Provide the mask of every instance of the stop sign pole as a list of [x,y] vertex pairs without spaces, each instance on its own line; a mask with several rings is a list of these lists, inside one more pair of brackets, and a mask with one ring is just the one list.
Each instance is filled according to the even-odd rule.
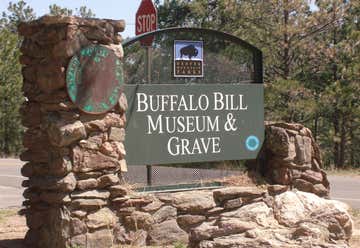
[[[135,32],[136,35],[140,35],[149,32],[157,30],[157,11],[155,6],[151,0],[142,0],[140,5],[136,13],[136,16],[135,25],[136,23]],[[146,65],[147,83],[150,84],[151,82],[151,66],[152,54],[151,47],[155,36],[148,36],[148,37],[141,39],[140,42],[142,46],[146,47],[146,61],[147,67]],[[150,185],[152,184],[152,166],[147,164],[147,184]]]

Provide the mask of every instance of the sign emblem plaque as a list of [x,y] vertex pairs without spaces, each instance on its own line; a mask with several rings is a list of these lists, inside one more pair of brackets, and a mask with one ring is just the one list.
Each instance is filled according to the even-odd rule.
[[122,88],[124,84],[123,71],[122,63],[112,50],[99,45],[91,45],[80,50],[79,53],[73,56],[67,68],[66,81],[68,94],[72,102],[81,110],[86,113],[93,114],[99,114],[104,113],[113,108],[116,104],[120,96]]
[[204,77],[203,70],[203,41],[183,41],[175,40],[174,43],[174,77]]

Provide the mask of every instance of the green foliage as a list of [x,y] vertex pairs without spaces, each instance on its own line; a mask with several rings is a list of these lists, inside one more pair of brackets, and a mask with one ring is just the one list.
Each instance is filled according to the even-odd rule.
[[275,121],[298,122],[303,123],[313,117],[316,106],[316,102],[310,90],[306,88],[296,81],[290,80],[279,79],[271,84],[267,85],[265,92],[266,112],[266,116],[267,120]]
[[0,109],[1,107],[0,116],[0,155],[17,154],[21,148],[21,137],[23,130],[20,119],[20,114],[19,112],[23,99],[21,88],[22,88],[21,67],[18,61],[20,53],[18,47],[18,39],[17,35],[6,29],[1,29],[0,32]]
[[6,28],[7,29],[13,32],[16,32],[18,24],[23,21],[30,21],[36,18],[35,14],[33,10],[25,1],[22,0],[15,3],[10,2],[6,12],[2,12],[2,17],[0,20],[0,29]]
[[180,242],[176,242],[174,245],[174,248],[186,248],[187,246],[187,245]]
[[95,17],[95,14],[91,11],[93,10],[89,9],[85,6],[81,6],[80,8],[76,8],[75,11],[71,9],[65,8],[62,7],[55,4],[53,4],[49,6],[49,14],[52,15],[62,15],[69,16],[73,15],[85,18],[91,18]]
[[[302,123],[311,128],[318,142],[321,146],[326,164],[342,167],[347,164],[351,166],[360,166],[360,123],[359,98],[360,58],[360,24],[359,20],[360,8],[360,1],[328,0],[316,1],[317,11],[310,10],[309,1],[301,0],[238,1],[230,0],[207,1],[203,0],[169,0],[162,4],[158,3],[161,10],[159,19],[164,20],[160,27],[181,26],[191,26],[211,28],[234,34],[260,48],[264,53],[265,77],[266,87],[265,91],[266,119]],[[180,19],[176,14],[185,11]]]
[[[22,94],[22,85],[21,66],[19,62],[20,51],[19,49],[22,39],[16,33],[17,27],[20,22],[35,20],[36,16],[32,8],[24,1],[21,0],[15,3],[10,2],[6,11],[2,12],[0,22],[0,156],[18,155],[22,149],[22,136],[24,129],[21,123],[20,108],[25,99]],[[84,5],[74,11],[69,9],[60,7],[54,4],[48,7],[50,14],[55,15],[59,14],[68,15],[72,15],[75,11],[75,15],[83,17],[93,17],[96,15]]]

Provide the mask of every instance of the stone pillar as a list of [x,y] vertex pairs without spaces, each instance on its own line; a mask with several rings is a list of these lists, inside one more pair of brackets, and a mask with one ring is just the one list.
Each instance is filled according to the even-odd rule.
[[[316,194],[322,197],[328,197],[330,188],[326,173],[322,168],[322,161],[319,147],[312,135],[311,130],[300,124],[280,123],[267,123],[265,128],[266,136],[262,150],[259,156],[261,158],[259,171],[265,176],[269,183],[274,184],[288,185],[299,190]],[[254,169],[250,162],[248,168]]]
[[66,68],[72,56],[83,47],[94,43],[104,45],[113,49],[119,57],[123,57],[120,32],[124,31],[125,21],[119,21],[58,16],[46,16],[28,23],[21,23],[18,28],[19,32],[24,38],[21,48],[21,63],[23,67],[22,73],[24,78],[23,89],[26,100],[22,109],[22,121],[26,129],[23,139],[25,149],[20,158],[27,162],[22,169],[22,175],[29,179],[23,182],[25,199],[23,212],[26,218],[29,229],[25,239],[27,245],[31,247],[49,247],[53,248],[78,247],[110,247],[114,239],[113,228],[118,220],[110,207],[110,194],[121,194],[125,189],[120,186],[122,171],[126,171],[125,152],[123,143],[125,135],[125,111],[127,107],[126,97],[122,95],[116,108],[104,115],[90,115],[80,112],[70,101],[65,88],[65,80]]

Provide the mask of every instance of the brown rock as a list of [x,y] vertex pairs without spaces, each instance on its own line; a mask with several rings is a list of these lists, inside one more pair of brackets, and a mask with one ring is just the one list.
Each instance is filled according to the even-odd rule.
[[137,211],[133,211],[130,216],[126,216],[124,219],[124,224],[127,229],[136,230],[141,229],[148,230],[155,222],[152,216],[148,213],[141,212]]
[[314,186],[313,193],[315,193],[317,195],[322,197],[330,195],[329,194],[329,190],[322,184],[315,184]]
[[199,241],[209,239],[211,238],[220,236],[220,229],[218,226],[214,225],[215,221],[211,221],[213,222],[205,222],[203,223],[199,226],[195,228],[191,229],[190,234],[191,240],[194,241]]
[[127,195],[129,193],[129,189],[126,187],[122,185],[114,185],[116,186],[112,186],[108,188],[109,192],[110,190],[111,198],[121,197]]
[[177,222],[180,227],[185,230],[188,231],[192,228],[198,225],[206,220],[206,217],[201,215],[182,215],[177,217]]
[[112,146],[113,146],[115,150],[118,155],[119,159],[123,158],[127,155],[126,154],[125,148],[123,143],[114,141],[112,142]]
[[117,220],[116,215],[108,208],[103,208],[93,213],[88,215],[87,218],[87,224],[88,228],[93,229],[97,229],[102,227],[106,227],[108,228],[112,227],[116,224]]
[[303,173],[302,172],[301,178],[314,184],[322,183],[323,179],[323,177],[321,173],[320,172],[310,171],[312,170],[308,170]]
[[267,149],[271,150],[272,152],[278,156],[285,157],[295,157],[295,153],[294,155],[293,152],[290,148],[291,147],[289,137],[285,129],[279,127],[273,126],[267,126],[266,129],[266,145]]
[[102,133],[93,133],[85,140],[81,140],[79,143],[80,147],[87,149],[96,150],[100,149],[100,148],[104,141],[106,141],[107,137]]
[[29,186],[31,187],[38,188],[46,190],[51,190],[63,192],[72,192],[75,188],[76,184],[76,180],[73,173],[69,173],[66,177],[61,178],[57,177],[34,177],[30,178],[29,182]]
[[37,229],[44,225],[44,221],[48,212],[46,211],[32,211],[26,215],[26,223],[29,228],[33,229]]
[[98,184],[98,181],[96,179],[92,178],[89,179],[77,181],[77,185],[76,188],[80,190],[94,189],[97,188]]
[[283,185],[269,185],[267,188],[270,195],[275,195],[280,194],[288,190],[289,190],[289,186]]
[[123,120],[119,114],[113,113],[107,113],[109,114],[97,115],[96,116],[90,115],[81,115],[80,120],[84,123],[85,127],[88,132],[101,131],[103,132],[108,130],[111,126],[112,127],[124,128],[125,124],[124,120]]
[[273,214],[273,209],[269,207],[263,202],[255,202],[257,203],[252,203],[244,206],[240,208],[229,212],[225,212],[220,215],[221,219],[223,220],[235,218],[236,219],[247,222],[253,222],[261,226],[273,226],[276,221]]
[[106,174],[108,175],[104,175],[98,178],[98,186],[99,188],[103,188],[114,185],[118,184],[119,182],[120,181],[118,176],[113,174]]
[[121,207],[134,207],[132,206],[139,207],[144,206],[152,202],[152,200],[143,198],[137,198],[135,199],[130,199],[126,201],[126,202],[121,205]]
[[108,191],[98,190],[92,190],[90,191],[75,191],[71,194],[71,198],[74,199],[82,198],[83,199],[103,199],[105,200],[109,198],[110,194]]
[[40,108],[40,105],[36,103],[23,103],[23,104],[20,110],[22,120],[22,124],[27,127],[37,127],[39,126],[41,122],[42,116]]
[[98,230],[92,233],[87,233],[86,235],[87,243],[86,247],[89,248],[111,247],[112,247],[113,243],[113,237],[112,232],[108,229],[101,229],[103,230]]
[[116,106],[116,110],[120,113],[125,113],[128,108],[128,104],[126,96],[123,92],[120,96],[119,101],[118,99],[118,104]]
[[134,232],[135,231],[130,231],[127,239],[128,243],[135,247],[146,247],[147,233],[145,230],[137,230]]
[[83,234],[87,232],[87,228],[85,223],[79,219],[77,218],[71,218],[71,222],[70,227],[71,236],[75,236],[81,234]]
[[70,245],[73,247],[86,247],[86,235],[82,234],[83,235],[79,235],[71,237],[70,241]]
[[126,196],[124,197],[118,197],[114,198],[111,200],[113,204],[121,204],[121,205],[130,199],[130,198]]
[[20,22],[17,28],[18,33],[22,36],[29,37],[33,35],[39,31],[41,27],[41,26],[36,23],[28,22]]
[[161,208],[164,204],[163,202],[156,200],[153,201],[153,202],[147,205],[142,207],[141,209],[146,212],[152,212],[156,211]]
[[271,178],[273,182],[278,184],[285,185],[291,184],[290,183],[292,178],[291,177],[290,169],[283,167],[282,168],[274,169],[269,173],[272,173],[272,177]]
[[228,209],[232,209],[241,207],[243,205],[243,201],[242,198],[238,198],[234,199],[228,200],[224,202],[224,208],[228,210]]
[[73,168],[74,172],[88,172],[101,169],[112,168],[120,167],[120,163],[118,160],[108,156],[102,154],[102,153],[95,151],[89,150],[85,150],[77,146],[73,149]]
[[74,211],[70,214],[73,214],[71,215],[77,218],[81,219],[87,215],[87,212],[85,211],[79,210],[75,210],[77,211]]
[[296,148],[296,157],[295,159],[296,163],[301,164],[310,164],[311,162],[311,153],[312,145],[311,138],[303,136],[297,135],[296,138],[295,146]]
[[265,190],[255,187],[227,187],[225,188],[217,189],[213,191],[214,198],[218,201],[221,202],[225,200],[228,200],[240,197],[252,197],[254,198],[259,197],[265,194]]
[[80,180],[84,180],[92,178],[96,179],[102,175],[102,172],[98,171],[90,171],[88,172],[79,172],[76,174],[78,179]]
[[109,141],[114,141],[123,142],[125,139],[125,130],[126,129],[122,128],[111,127],[109,130]]
[[71,202],[73,207],[76,209],[81,208],[81,209],[90,210],[100,209],[100,208],[108,203],[102,199],[83,199],[79,198],[81,199],[76,199]]
[[192,193],[187,192],[183,192],[168,194],[158,194],[157,196],[161,201],[170,203],[173,206],[177,208],[179,212],[196,213],[200,213],[216,206],[213,196],[213,192],[203,191],[196,191]]
[[76,38],[69,40],[64,40],[60,42],[59,42],[53,47],[52,51],[52,55],[56,58],[69,58],[73,56],[74,54],[80,50],[82,46],[85,46],[89,44],[89,42],[80,32],[76,37]]
[[125,29],[125,21],[123,20],[106,20],[109,21],[114,28],[114,32],[116,33],[119,32],[123,32]]
[[180,228],[177,224],[176,220],[169,220],[162,222],[163,223],[153,225],[151,229],[148,234],[149,236],[150,244],[153,245],[159,246],[168,245],[172,245],[177,242],[183,243],[187,244],[189,239],[188,234]]
[[81,139],[85,138],[87,134],[86,133],[84,125],[79,121],[69,124],[65,124],[60,122],[56,123],[51,123],[48,129],[49,140],[53,145],[61,147],[69,145]]
[[36,96],[35,101],[43,103],[57,103],[66,101],[68,99],[67,92],[64,90],[61,90],[54,92],[50,94],[42,93]]
[[[116,224],[113,230],[114,238],[114,243],[117,244],[125,244],[127,240],[129,240],[128,234],[127,233],[124,227],[119,223],[117,224]],[[146,244],[146,240],[145,241],[145,246]],[[146,239],[146,237],[144,238]],[[147,237],[147,234],[146,235]]]
[[[124,57],[124,53],[123,48],[121,44],[110,44],[106,46],[104,47],[106,47],[114,52],[116,56],[120,59],[122,59]],[[112,39],[114,39],[114,36],[112,36]]]
[[47,25],[62,24],[79,24],[79,22],[77,18],[73,16],[58,15],[54,16],[50,15],[44,15],[36,22]]
[[112,145],[110,142],[105,142],[105,144],[104,142],[100,148],[100,152],[106,155],[114,158],[118,158],[119,156],[116,150]]
[[297,179],[293,181],[293,186],[299,190],[307,192],[314,192],[314,188],[313,184],[305,180],[301,179]]
[[254,229],[258,226],[255,223],[251,222],[246,222],[235,218],[227,219],[222,218],[219,222],[218,225],[221,230],[222,235],[227,236],[233,234],[240,233],[253,229]]
[[155,222],[159,223],[164,221],[167,220],[176,218],[177,214],[177,209],[173,207],[169,206],[165,206],[161,208],[153,214],[153,219],[154,217]]
[[105,29],[98,26],[88,27],[89,26],[84,26],[80,28],[82,33],[83,33],[88,40],[95,40],[102,44],[109,44],[112,42],[113,36],[115,34],[108,34]]
[[55,192],[49,192],[45,191],[40,194],[40,199],[45,202],[51,204],[62,204],[70,202],[71,200],[68,194],[69,193]]
[[36,76],[37,78],[36,83],[37,83],[41,91],[48,94],[53,92],[64,87],[65,87],[65,68],[60,65],[56,64],[42,64],[38,67]]

